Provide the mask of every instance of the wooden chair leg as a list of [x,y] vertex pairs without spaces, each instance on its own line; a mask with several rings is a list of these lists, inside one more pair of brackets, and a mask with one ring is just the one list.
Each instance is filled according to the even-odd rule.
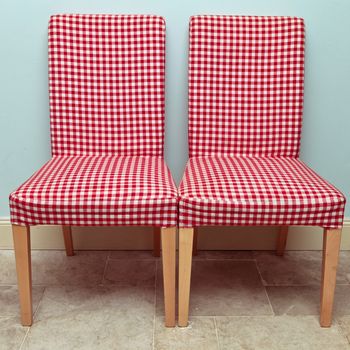
[[193,243],[193,250],[192,252],[193,256],[197,256],[198,252],[197,248],[198,240],[198,227],[196,227],[195,229],[194,227]]
[[179,288],[178,292],[179,296],[178,298],[179,306],[178,325],[181,327],[186,327],[188,323],[189,306],[190,290],[191,270],[192,262],[193,238],[194,232],[193,228],[180,228],[179,231]]
[[281,226],[279,230],[276,247],[276,255],[279,256],[283,256],[284,254],[288,236],[288,226]]
[[165,314],[165,327],[175,327],[175,302],[176,294],[175,296],[176,270],[176,227],[172,227],[170,228],[162,228],[161,231],[162,253],[163,271],[164,296]]
[[72,235],[71,226],[62,226],[64,241],[66,251],[66,255],[69,256],[73,256],[74,254],[73,242]]
[[323,246],[323,264],[322,273],[321,296],[321,304],[320,323],[321,327],[330,327],[332,322],[332,313],[333,307],[334,295],[336,284],[336,277],[339,253],[341,238],[341,229],[324,229]]
[[32,288],[31,265],[31,256],[30,233],[30,229],[28,226],[24,226],[12,225],[14,245],[16,264],[18,284],[19,297],[20,301],[21,315],[21,322],[23,326],[31,326],[33,321],[32,310]]
[[161,237],[161,228],[159,227],[154,227],[153,230],[153,255],[156,257],[160,257],[160,253]]

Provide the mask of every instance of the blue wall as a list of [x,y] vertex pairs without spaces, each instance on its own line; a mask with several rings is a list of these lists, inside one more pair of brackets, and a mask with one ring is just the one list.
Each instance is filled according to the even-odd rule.
[[[302,159],[318,172],[336,185],[348,196],[350,179],[350,87],[350,24],[349,20],[350,0],[243,0],[179,0],[175,1],[151,0],[118,1],[114,0],[30,0],[1,0],[0,5],[0,216],[8,216],[8,194],[26,179],[50,157],[47,79],[47,26],[49,15],[57,13],[137,13],[158,14],[165,17],[167,24],[166,128],[166,158],[175,178],[179,182],[187,157],[187,75],[188,21],[192,14],[229,14],[286,15],[299,16],[305,18],[307,31],[305,108],[302,141]],[[350,212],[348,205],[347,217]]]

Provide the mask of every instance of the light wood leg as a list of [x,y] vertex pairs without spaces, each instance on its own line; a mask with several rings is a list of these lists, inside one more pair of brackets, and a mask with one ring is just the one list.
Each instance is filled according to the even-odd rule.
[[188,323],[189,306],[190,290],[191,271],[192,261],[193,239],[194,232],[193,228],[180,228],[179,231],[179,292],[179,306],[178,325],[181,327],[186,327]]
[[288,226],[281,226],[279,229],[279,230],[276,247],[276,255],[279,256],[283,256],[284,254],[288,236]]
[[67,256],[73,256],[74,254],[73,241],[72,237],[71,226],[62,226],[62,228],[66,253]]
[[21,322],[23,326],[31,326],[33,321],[32,310],[32,288],[31,265],[31,256],[30,233],[30,227],[24,226],[12,225],[14,245],[16,264],[18,284],[19,297],[20,301],[21,315]]
[[161,237],[161,228],[159,227],[154,227],[153,230],[153,255],[156,257],[160,257],[160,253]]
[[336,277],[339,253],[341,238],[341,229],[324,229],[323,246],[323,261],[321,293],[321,306],[320,323],[321,327],[330,327],[332,322],[332,313],[333,307],[334,295],[336,284]]
[[198,240],[198,228],[196,227],[195,229],[194,227],[193,243],[193,256],[197,256],[198,252],[197,248]]
[[161,231],[162,253],[163,271],[164,296],[165,314],[165,327],[175,327],[175,300],[176,266],[176,227],[171,227],[169,228],[162,228]]

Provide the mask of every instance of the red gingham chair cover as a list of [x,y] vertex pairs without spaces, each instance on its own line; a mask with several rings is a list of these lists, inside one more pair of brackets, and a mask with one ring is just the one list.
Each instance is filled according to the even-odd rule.
[[53,155],[109,154],[114,155],[144,155],[163,156],[164,122],[164,81],[165,59],[165,22],[160,16],[130,15],[57,15],[51,17],[49,25],[49,69],[51,138]]
[[177,189],[163,158],[164,120],[164,73],[165,51],[165,23],[161,17],[148,15],[56,15],[51,17],[49,25],[49,62],[51,141],[53,158],[20,187],[10,195],[11,223],[21,225],[51,224],[62,225],[130,225],[175,226],[177,222]]
[[189,77],[189,140],[190,156],[218,155],[289,156],[296,157],[299,153],[303,100],[304,56],[304,24],[302,19],[285,17],[215,16],[196,16],[191,18],[190,27]]
[[310,169],[297,158],[289,157],[211,157],[195,157],[190,159],[186,168],[184,176],[179,188],[180,196],[180,212],[179,221],[181,227],[191,227],[213,225],[308,225],[337,228],[342,226],[345,200],[341,193]]
[[55,156],[11,195],[11,214],[13,223],[23,225],[47,224],[83,226],[110,225],[171,226],[176,226],[177,220],[177,190],[170,173],[161,157],[144,156]]
[[322,179],[298,159],[299,154],[302,118],[304,67],[304,23],[302,19],[290,17],[224,16],[193,16],[190,23],[189,79],[189,144],[190,160],[179,188],[179,227],[188,227],[208,225],[317,225],[329,228],[342,227],[345,199],[339,191]]

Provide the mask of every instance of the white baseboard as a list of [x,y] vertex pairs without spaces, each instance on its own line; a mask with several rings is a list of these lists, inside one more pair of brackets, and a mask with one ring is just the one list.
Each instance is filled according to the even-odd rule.
[[[74,248],[80,250],[147,250],[152,249],[153,241],[152,232],[152,228],[146,227],[73,227],[73,232]],[[198,248],[208,250],[271,250],[275,249],[277,227],[208,227],[199,229]],[[290,228],[287,246],[287,250],[318,250],[322,249],[322,228],[314,227],[295,226]],[[36,226],[31,229],[32,249],[64,249],[63,237],[59,226]],[[0,249],[13,249],[11,227],[9,220],[4,219],[0,221]],[[350,250],[350,217],[344,221],[341,250]]]

